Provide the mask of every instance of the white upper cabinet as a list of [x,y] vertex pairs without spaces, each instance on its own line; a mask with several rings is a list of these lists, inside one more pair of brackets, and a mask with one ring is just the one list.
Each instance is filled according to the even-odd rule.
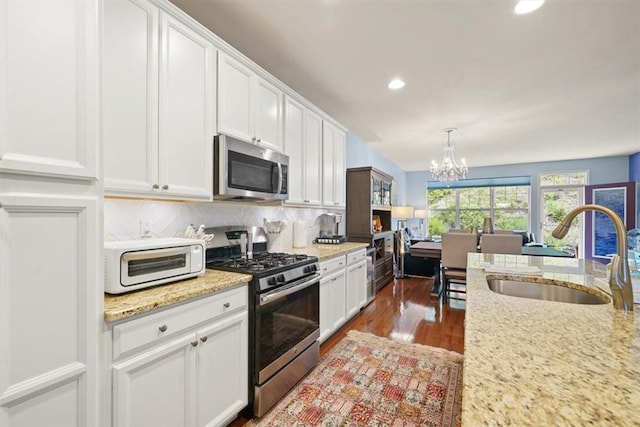
[[286,203],[299,204],[305,203],[304,168],[304,121],[305,109],[303,105],[291,98],[286,97],[285,104],[285,112],[284,151],[289,157],[289,167],[288,171],[289,185],[289,197]]
[[112,0],[104,3],[103,116],[105,192],[109,193],[185,199],[210,200],[212,196],[213,138],[215,130],[215,49],[212,43],[185,23],[162,11],[151,2],[144,0]]
[[305,119],[304,160],[304,178],[307,203],[313,205],[320,205],[322,192],[321,179],[322,155],[322,132],[323,126],[321,117],[309,110],[306,110]]
[[90,1],[12,1],[2,0],[0,7],[0,172],[13,172],[33,175],[66,177],[92,180],[98,178],[99,144],[98,71],[99,49],[96,2]]
[[164,13],[162,23],[161,49],[162,59],[160,73],[160,113],[159,174],[160,191],[175,195],[211,198],[213,193],[213,138],[215,130],[215,49],[211,43],[184,24]]
[[105,186],[107,190],[118,191],[149,192],[158,181],[158,76],[159,12],[158,8],[145,0],[108,1],[104,5],[103,99],[103,121]]
[[251,91],[253,71],[219,51],[218,66],[218,133],[222,133],[248,141],[254,139],[253,122],[253,112],[251,107],[253,103],[251,96]]
[[322,132],[322,119],[316,114],[307,109],[300,103],[289,97],[285,98],[285,126],[284,151],[290,157],[289,168],[289,199],[285,202],[288,204],[321,205],[320,168],[322,160],[321,156]]
[[344,207],[346,203],[345,199],[346,193],[345,187],[346,181],[345,175],[346,173],[345,165],[346,149],[346,137],[345,133],[334,125],[325,121],[323,124],[323,142],[322,146],[323,170],[323,205],[327,207]]
[[218,62],[219,66],[218,75],[218,132],[256,143],[265,147],[279,151],[283,149],[283,92],[257,75],[249,68],[228,55],[220,51]]

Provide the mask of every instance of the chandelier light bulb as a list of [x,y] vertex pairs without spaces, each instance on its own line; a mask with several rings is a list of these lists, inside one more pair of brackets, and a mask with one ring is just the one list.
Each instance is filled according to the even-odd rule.
[[450,134],[456,128],[449,128],[444,130],[448,133],[447,142],[443,144],[444,156],[442,163],[440,165],[434,160],[432,160],[430,171],[432,174],[434,179],[441,181],[456,181],[460,178],[464,179],[468,170],[465,159],[462,159],[460,165],[456,160],[454,154],[454,144],[450,139]]

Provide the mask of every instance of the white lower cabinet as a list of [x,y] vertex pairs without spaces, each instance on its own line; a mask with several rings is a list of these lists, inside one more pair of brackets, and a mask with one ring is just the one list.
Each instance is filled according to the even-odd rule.
[[320,270],[323,277],[320,282],[320,342],[323,342],[345,323],[346,319],[346,257],[343,255],[320,262]]
[[248,362],[247,312],[243,312],[202,329],[198,333],[199,346],[197,354],[196,372],[197,396],[197,426],[212,426],[221,425],[236,417],[240,410],[247,404]]
[[113,344],[112,349],[114,361],[111,371],[112,389],[112,426],[222,426],[230,422],[246,406],[248,398],[248,327],[247,290],[244,286],[157,313],[117,324],[111,328]]
[[367,295],[367,266],[366,249],[361,249],[347,255],[347,312],[349,317],[357,313],[366,303]]
[[194,425],[193,417],[194,413],[194,361],[196,349],[190,344],[196,340],[194,333],[141,354],[125,362],[113,366],[113,426],[125,426]]

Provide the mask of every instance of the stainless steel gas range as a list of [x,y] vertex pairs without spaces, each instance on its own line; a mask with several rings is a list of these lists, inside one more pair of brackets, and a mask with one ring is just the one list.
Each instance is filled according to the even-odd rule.
[[206,252],[207,268],[250,274],[254,276],[249,285],[249,410],[252,415],[261,417],[318,363],[319,355],[319,284],[321,276],[317,257],[295,254],[266,252],[267,236],[261,227],[228,226],[205,229],[206,233],[215,235]]

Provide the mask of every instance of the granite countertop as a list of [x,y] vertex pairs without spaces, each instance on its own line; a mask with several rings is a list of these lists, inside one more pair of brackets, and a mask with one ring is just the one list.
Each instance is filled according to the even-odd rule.
[[636,314],[625,314],[611,305],[585,305],[546,301],[502,295],[489,290],[483,269],[485,262],[507,267],[538,266],[543,272],[543,278],[559,283],[572,282],[593,289],[591,293],[601,293],[598,279],[606,276],[604,265],[598,263],[570,258],[533,257],[512,255],[468,254],[468,260],[464,363],[462,424],[466,426],[487,425],[609,425],[613,426],[640,425],[640,306],[636,305]]
[[104,319],[107,323],[124,319],[176,303],[203,296],[244,284],[252,279],[251,275],[212,270],[206,269],[204,275],[193,278],[128,293],[116,295],[104,294]]
[[342,255],[369,247],[369,243],[345,242],[341,244],[313,244],[303,248],[292,248],[285,251],[289,253],[300,254],[304,254],[312,256],[317,256],[320,261]]

